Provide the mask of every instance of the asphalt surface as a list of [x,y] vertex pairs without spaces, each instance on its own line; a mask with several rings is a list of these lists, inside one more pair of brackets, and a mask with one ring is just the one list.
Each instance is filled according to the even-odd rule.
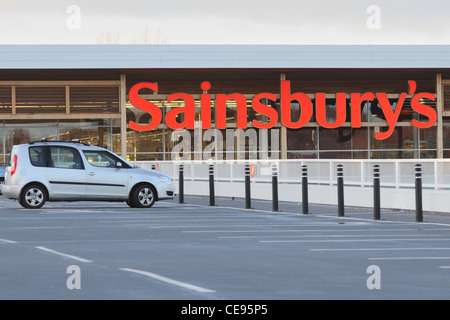
[[192,300],[257,300],[412,299],[448,299],[450,295],[450,215],[429,213],[424,213],[424,222],[415,223],[415,212],[381,210],[381,220],[374,222],[372,209],[346,207],[345,217],[337,217],[337,210],[335,206],[310,205],[310,214],[301,214],[301,204],[279,203],[279,212],[273,212],[271,201],[252,201],[252,209],[246,210],[243,199],[216,198],[216,206],[209,206],[209,199],[204,197],[185,197],[185,204],[179,204],[176,200],[159,202],[151,209],[133,209],[122,203],[92,202],[63,202],[47,203],[43,208],[36,210],[23,209],[18,203],[0,196],[0,300],[40,299],[45,300],[99,299]]

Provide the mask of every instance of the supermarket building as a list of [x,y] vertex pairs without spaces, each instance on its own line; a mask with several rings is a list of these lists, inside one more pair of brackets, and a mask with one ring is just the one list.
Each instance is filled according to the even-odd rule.
[[[261,92],[273,93],[278,101],[267,100],[262,102],[277,108],[280,95],[280,81],[289,80],[291,93],[301,92],[313,97],[317,93],[326,93],[326,116],[330,123],[336,120],[336,93],[386,93],[394,106],[401,93],[408,93],[402,110],[407,109],[412,96],[408,91],[408,80],[414,80],[417,85],[416,93],[427,92],[435,95],[435,101],[426,100],[436,111],[437,119],[430,128],[415,128],[411,123],[415,113],[400,116],[393,132],[386,140],[374,139],[375,132],[387,131],[386,121],[376,114],[379,109],[373,101],[362,102],[360,127],[352,127],[348,119],[337,128],[328,129],[318,124],[313,115],[305,125],[298,129],[287,128],[278,121],[267,132],[267,148],[272,148],[271,136],[278,137],[280,141],[273,141],[275,155],[282,159],[321,159],[450,158],[450,79],[450,46],[351,46],[325,45],[319,46],[239,45],[4,45],[0,48],[0,162],[5,161],[13,145],[43,138],[54,140],[78,139],[105,147],[131,160],[172,160],[172,148],[179,142],[172,140],[174,130],[163,121],[150,131],[130,130],[130,121],[144,125],[151,121],[151,114],[131,105],[128,94],[133,85],[144,82],[157,84],[158,91],[144,88],[138,94],[160,108],[163,116],[170,110],[184,106],[186,101],[179,99],[167,102],[168,96],[175,93],[187,93],[195,99],[196,123],[201,123],[201,84],[206,81],[210,83],[208,92],[213,107],[216,94],[240,93],[248,102],[248,128],[259,137],[259,129],[252,126],[252,119],[259,119],[264,124],[264,116],[251,109],[251,99]],[[231,99],[226,102],[226,129],[235,129],[237,120],[236,101]],[[191,158],[208,145],[208,139],[197,146],[192,129]],[[299,117],[298,102],[292,100],[292,120]],[[211,128],[216,128],[213,108]],[[225,141],[227,132],[221,129]]]
[[[74,139],[107,148],[131,161],[141,161],[265,159],[298,160],[337,160],[368,161],[394,159],[444,160],[450,157],[450,46],[440,45],[1,45],[0,53],[0,162],[7,162],[13,145],[46,138],[50,140],[70,140]],[[387,118],[386,104],[392,109],[391,122]],[[352,94],[357,94],[357,103],[352,103]],[[439,175],[435,169],[433,180]],[[387,132],[382,140],[378,137]]]

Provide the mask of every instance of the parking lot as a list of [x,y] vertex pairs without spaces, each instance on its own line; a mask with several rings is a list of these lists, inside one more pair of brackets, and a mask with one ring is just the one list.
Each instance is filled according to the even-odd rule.
[[182,205],[176,200],[156,203],[152,209],[132,209],[123,203],[91,202],[63,202],[47,203],[43,208],[35,210],[23,209],[17,202],[0,197],[0,299],[88,299],[249,300],[348,299],[448,299],[450,295],[450,217],[443,215],[424,215],[424,223],[415,223],[413,212],[382,211],[382,221],[373,221],[371,209],[346,208],[346,217],[338,217],[334,206],[310,206],[311,214],[303,215],[299,204],[280,203],[280,212],[272,212],[270,201],[252,202],[253,209],[245,210],[243,200],[217,199],[216,206],[210,206],[207,198],[187,197]]

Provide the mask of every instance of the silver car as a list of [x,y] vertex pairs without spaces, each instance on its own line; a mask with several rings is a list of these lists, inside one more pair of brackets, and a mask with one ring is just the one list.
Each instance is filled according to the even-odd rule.
[[130,207],[141,208],[150,208],[157,200],[173,199],[175,190],[172,179],[167,175],[151,170],[139,168],[130,164],[111,152],[105,149],[76,142],[70,142],[42,141],[14,146],[11,153],[11,165],[6,168],[5,183],[2,187],[3,196],[12,199],[17,199],[24,208],[40,208],[48,201],[77,201],[81,200],[106,201],[125,201]]

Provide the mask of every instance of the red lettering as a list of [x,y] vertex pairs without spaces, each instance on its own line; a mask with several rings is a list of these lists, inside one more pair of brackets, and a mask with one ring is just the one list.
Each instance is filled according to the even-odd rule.
[[130,89],[129,94],[129,99],[131,104],[137,108],[147,112],[152,116],[151,122],[149,124],[145,125],[138,124],[133,121],[129,122],[130,129],[140,131],[148,131],[153,129],[157,127],[160,123],[162,119],[162,113],[158,106],[144,99],[139,96],[139,90],[143,88],[147,88],[152,90],[157,93],[158,89],[158,85],[154,83],[149,83],[143,82],[135,85]]
[[[194,129],[195,123],[195,100],[191,95],[183,93],[176,93],[168,96],[167,100],[169,103],[175,100],[179,99],[183,99],[185,103],[185,106],[177,108],[173,108],[166,113],[165,120],[167,126],[175,130],[184,128],[189,129]],[[183,114],[184,114],[184,121],[180,122],[177,121],[177,116]]]
[[329,123],[326,119],[326,101],[324,93],[316,93],[316,119],[318,124],[326,128],[336,128],[341,126],[345,122],[346,118],[346,107],[347,103],[346,98],[346,93],[336,93],[336,119],[334,123]]
[[[337,128],[342,126],[348,120],[352,128],[361,128],[361,104],[366,101],[372,101],[376,98],[384,115],[389,129],[385,132],[375,132],[375,139],[383,140],[391,136],[397,123],[406,97],[406,93],[401,93],[395,108],[391,105],[386,93],[374,93],[367,92],[363,94],[357,93],[350,93],[350,111],[347,110],[347,93],[336,93],[336,120],[331,123],[327,120],[326,109],[326,97],[324,93],[316,93],[315,99],[316,117],[317,123],[324,128]],[[305,126],[311,119],[313,112],[313,104],[308,95],[302,92],[291,93],[291,86],[290,81],[280,81],[280,114],[272,107],[261,102],[262,99],[277,101],[277,95],[270,93],[259,93],[252,100],[252,107],[254,111],[268,118],[265,122],[256,119],[252,121],[253,127],[261,129],[269,129],[276,125],[279,120],[284,127],[295,129]],[[155,128],[162,122],[162,111],[158,106],[140,97],[139,91],[145,88],[157,93],[158,84],[143,82],[135,85],[129,90],[129,100],[133,106],[150,114],[151,118],[150,123],[143,125],[130,120],[129,125],[131,129],[139,131],[147,131]],[[192,95],[185,93],[175,93],[169,95],[167,101],[170,103],[179,99],[184,100],[184,106],[179,108],[173,108],[166,113],[165,120],[167,126],[172,129],[195,129],[195,100]],[[247,99],[241,93],[216,94],[215,101],[216,129],[227,129],[227,104],[230,100],[234,100],[236,104],[237,123],[236,127],[240,129],[246,129],[248,125]],[[415,128],[428,128],[434,125],[437,119],[437,114],[434,108],[425,104],[424,99],[435,101],[434,93],[416,93],[411,100],[412,110],[428,119],[424,122],[413,119],[411,123]],[[211,96],[208,92],[211,88],[210,82],[204,81],[200,86],[203,92],[200,97],[202,129],[210,129],[212,125]],[[299,115],[297,120],[292,119],[293,100],[298,102]],[[408,81],[409,87],[408,93],[412,95],[416,89],[416,81]],[[347,120],[348,115],[351,119]]]
[[[312,103],[310,99],[306,94],[302,93],[295,93],[291,95],[290,85],[290,81],[281,81],[280,103],[281,113],[281,121],[282,125],[293,129],[300,128],[307,124],[310,121],[313,111]],[[298,122],[292,122],[291,115],[291,101],[298,101],[300,110],[300,114]]]
[[247,101],[245,97],[241,94],[237,93],[233,93],[228,95],[222,94],[216,94],[216,127],[219,129],[226,129],[226,102],[230,100],[235,100],[237,104],[237,128],[246,129],[247,127]]
[[376,93],[376,96],[383,112],[389,127],[387,132],[375,132],[375,138],[379,140],[383,140],[387,138],[392,134],[399,117],[405,98],[406,94],[401,94],[398,102],[393,112],[392,107],[386,94],[384,93]]
[[411,101],[411,106],[414,111],[428,118],[428,122],[421,122],[414,119],[411,122],[414,127],[421,128],[428,128],[434,125],[437,119],[437,115],[436,110],[431,107],[424,104],[423,101],[423,97],[432,101],[435,101],[435,97],[434,94],[428,93],[419,93],[414,95]]
[[373,93],[365,93],[361,95],[362,94],[356,93],[351,93],[351,127],[358,128],[362,127],[361,126],[361,103],[367,101],[371,101],[375,98]]
[[276,101],[276,95],[268,93],[263,93],[256,95],[253,99],[252,104],[254,111],[268,117],[270,122],[264,123],[257,120],[253,120],[253,126],[257,128],[263,129],[267,129],[271,128],[275,125],[278,120],[278,112],[273,108],[260,102],[261,99],[266,98],[273,101]]
[[205,129],[210,129],[211,127],[211,100],[210,95],[206,93],[211,88],[211,84],[209,82],[205,81],[201,83],[201,88],[204,92],[205,93],[201,95],[201,112],[202,128]]

